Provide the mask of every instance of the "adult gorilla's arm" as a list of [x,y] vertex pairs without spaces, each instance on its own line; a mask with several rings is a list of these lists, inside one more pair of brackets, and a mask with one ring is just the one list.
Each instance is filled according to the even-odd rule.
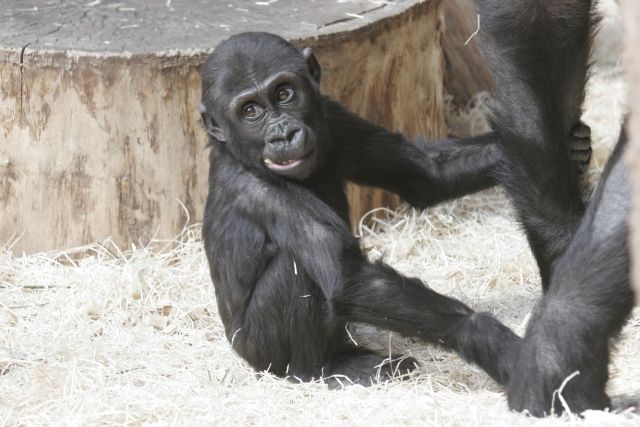
[[335,160],[346,178],[357,183],[386,189],[399,195],[413,205],[423,208],[445,200],[455,198],[487,188],[496,184],[491,172],[500,157],[500,153],[496,148],[496,136],[492,133],[471,138],[456,140],[448,139],[430,142],[420,140],[411,141],[399,133],[394,133],[367,121],[348,111],[338,103],[328,100],[325,105],[327,117],[333,133]]

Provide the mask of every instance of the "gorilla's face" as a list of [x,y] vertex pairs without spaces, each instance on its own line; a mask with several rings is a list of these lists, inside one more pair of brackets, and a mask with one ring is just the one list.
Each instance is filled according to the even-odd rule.
[[302,180],[313,174],[322,164],[329,145],[328,132],[323,113],[321,96],[319,90],[319,67],[310,50],[300,51],[282,39],[266,45],[270,49],[259,49],[260,44],[251,38],[253,34],[265,38],[263,33],[251,33],[231,38],[222,44],[210,57],[205,68],[205,77],[202,114],[205,125],[214,139],[225,143],[232,154],[248,167],[261,168],[285,177]]

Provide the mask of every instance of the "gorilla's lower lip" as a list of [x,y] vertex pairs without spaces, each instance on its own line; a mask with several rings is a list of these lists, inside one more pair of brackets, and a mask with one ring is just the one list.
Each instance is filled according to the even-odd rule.
[[296,166],[301,163],[303,159],[293,160],[288,161],[281,163],[277,163],[272,161],[268,159],[265,159],[265,163],[270,169],[285,170],[290,169]]
[[276,162],[270,159],[264,159],[264,162],[267,167],[271,169],[280,171],[287,170],[294,168],[300,164],[312,154],[315,149],[313,149],[303,156],[302,158],[298,159],[290,160],[282,162]]

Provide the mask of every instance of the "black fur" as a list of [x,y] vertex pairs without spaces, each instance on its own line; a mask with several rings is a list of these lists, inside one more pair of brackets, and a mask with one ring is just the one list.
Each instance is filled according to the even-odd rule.
[[498,179],[503,183],[512,199],[540,269],[545,293],[535,310],[527,329],[525,340],[518,352],[507,388],[510,408],[537,416],[565,411],[564,403],[553,394],[571,374],[578,371],[578,375],[567,382],[561,393],[570,411],[579,413],[587,409],[602,409],[610,405],[604,387],[608,378],[609,340],[619,332],[632,307],[632,295],[629,284],[629,263],[626,222],[630,206],[630,186],[622,158],[626,143],[623,135],[607,166],[595,195],[586,209],[581,198],[576,174],[566,154],[566,134],[580,116],[588,70],[589,49],[596,21],[590,0],[477,0],[482,26],[481,35],[495,79],[494,103],[492,123],[506,160],[496,169]]
[[350,344],[345,329],[347,321],[359,321],[446,346],[483,368],[500,383],[508,381],[511,351],[521,339],[488,314],[477,314],[461,302],[436,293],[417,279],[404,277],[383,263],[369,263],[347,225],[348,207],[344,189],[345,180],[391,189],[415,205],[424,206],[493,185],[491,172],[498,158],[494,137],[490,135],[467,141],[414,142],[359,118],[319,92],[320,69],[310,49],[300,51],[277,36],[263,33],[244,33],[222,43],[208,59],[203,75],[203,120],[211,137],[210,184],[204,221],[203,234],[220,313],[228,336],[235,350],[255,368],[302,380],[342,374],[358,384],[369,384],[380,368],[382,380],[396,370],[405,372],[414,368],[414,359],[390,362],[383,356]]

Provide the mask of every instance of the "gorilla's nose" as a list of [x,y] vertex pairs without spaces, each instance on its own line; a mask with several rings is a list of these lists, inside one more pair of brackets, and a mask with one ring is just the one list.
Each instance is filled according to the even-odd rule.
[[299,138],[301,134],[301,128],[297,127],[279,126],[279,129],[269,134],[266,139],[266,143],[272,144],[283,143],[292,144],[296,143]]

